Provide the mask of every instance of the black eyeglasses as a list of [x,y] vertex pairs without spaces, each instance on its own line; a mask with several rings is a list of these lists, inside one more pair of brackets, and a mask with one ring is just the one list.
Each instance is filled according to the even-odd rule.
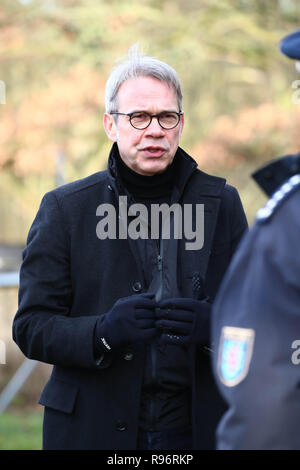
[[167,130],[175,128],[180,122],[180,117],[183,113],[181,112],[165,111],[159,114],[154,114],[152,115],[144,111],[142,112],[123,113],[117,112],[113,112],[109,114],[116,115],[124,115],[129,117],[130,124],[135,128],[139,130],[145,129],[151,124],[153,117],[157,118],[159,124],[162,128]]

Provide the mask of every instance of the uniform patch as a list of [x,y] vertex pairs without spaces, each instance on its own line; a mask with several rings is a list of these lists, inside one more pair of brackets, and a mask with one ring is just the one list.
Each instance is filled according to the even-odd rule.
[[255,333],[254,329],[249,329],[226,326],[222,328],[221,336],[220,340],[218,358],[218,367],[217,367],[219,379],[227,386],[234,386],[241,382],[246,376],[248,372],[250,363],[252,356]]

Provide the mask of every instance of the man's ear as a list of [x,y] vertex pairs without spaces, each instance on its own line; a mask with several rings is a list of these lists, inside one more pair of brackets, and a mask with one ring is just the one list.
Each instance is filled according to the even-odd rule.
[[183,130],[184,124],[184,113],[182,113],[182,115],[180,117],[180,137],[181,135]]
[[117,140],[117,131],[115,122],[113,116],[107,113],[105,113],[103,119],[103,125],[106,133],[108,137],[112,142],[116,142]]

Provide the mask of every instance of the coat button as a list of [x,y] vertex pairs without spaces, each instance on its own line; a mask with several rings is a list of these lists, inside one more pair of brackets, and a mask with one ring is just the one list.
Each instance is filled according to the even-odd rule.
[[127,352],[124,357],[125,360],[127,361],[131,361],[133,358],[133,353],[129,352]]
[[142,290],[142,286],[141,282],[137,281],[133,283],[132,288],[134,292],[140,292]]
[[125,431],[127,428],[127,423],[126,423],[122,421],[118,421],[117,424],[116,429],[119,431]]

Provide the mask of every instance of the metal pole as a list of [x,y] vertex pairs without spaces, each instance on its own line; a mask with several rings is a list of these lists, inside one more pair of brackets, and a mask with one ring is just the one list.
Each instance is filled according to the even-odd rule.
[[20,390],[27,379],[36,367],[38,363],[38,361],[27,359],[25,359],[21,366],[18,369],[10,381],[3,390],[0,396],[0,413],[3,413],[9,405],[15,396]]
[[0,288],[3,287],[18,287],[19,283],[19,272],[0,272]]
[[66,179],[65,176],[65,172],[66,158],[65,153],[61,150],[62,151],[58,151],[56,157],[56,186],[58,187],[64,184]]

